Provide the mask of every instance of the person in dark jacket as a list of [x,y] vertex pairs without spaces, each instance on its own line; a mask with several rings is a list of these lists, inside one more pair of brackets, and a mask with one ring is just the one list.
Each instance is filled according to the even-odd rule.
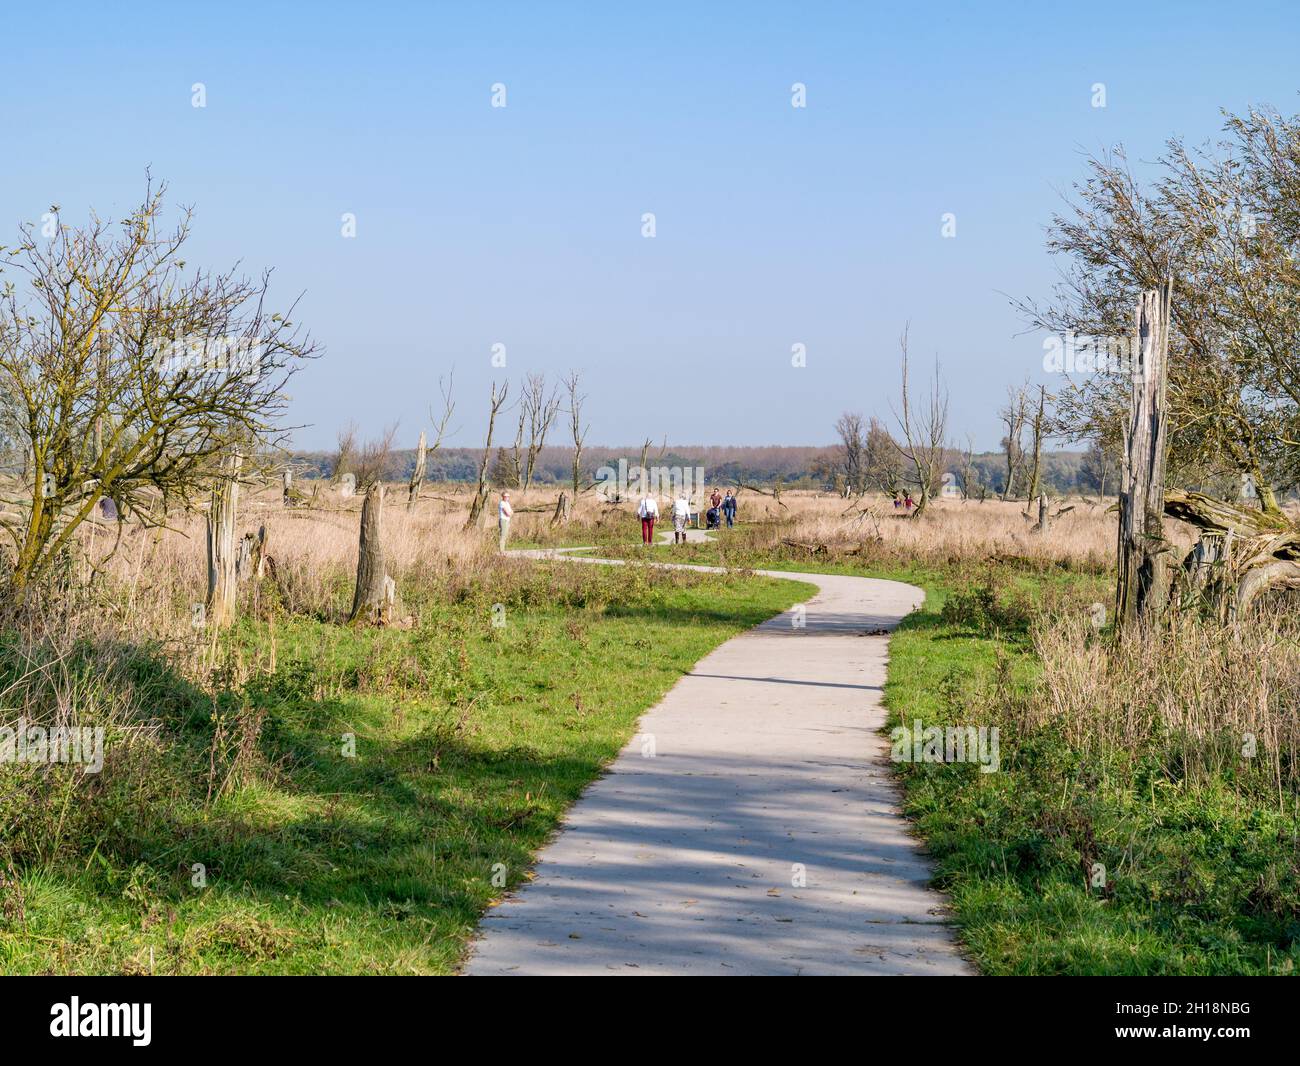
[[737,499],[733,491],[729,489],[721,505],[722,512],[725,519],[726,525],[729,529],[734,526],[737,508]]

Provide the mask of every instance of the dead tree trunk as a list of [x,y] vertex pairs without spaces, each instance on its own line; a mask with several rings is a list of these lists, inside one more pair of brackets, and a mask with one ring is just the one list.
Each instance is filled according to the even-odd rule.
[[1029,499],[1040,497],[1041,487],[1040,479],[1042,462],[1042,450],[1047,418],[1045,386],[1039,386],[1040,394],[1038,408],[1031,422],[1031,436],[1033,455],[1030,476]]
[[223,628],[233,621],[237,589],[236,565],[238,552],[234,531],[238,501],[238,481],[244,457],[237,453],[228,458],[213,488],[210,506],[207,516],[206,535],[208,567],[208,583],[205,613],[207,624],[217,629]]
[[1225,568],[1230,555],[1233,538],[1233,532],[1203,531],[1183,563],[1187,585],[1196,595],[1209,599],[1215,596],[1218,572]]
[[1037,498],[1038,508],[1038,521],[1036,529],[1039,534],[1045,535],[1049,530],[1050,521],[1046,494],[1039,494]]
[[384,491],[381,483],[375,481],[367,489],[363,504],[359,540],[359,553],[354,598],[348,622],[383,623],[388,602],[385,562],[382,544],[382,514]]
[[1214,499],[1199,493],[1171,490],[1165,494],[1165,515],[1189,523],[1200,530],[1200,539],[1182,564],[1189,587],[1221,622],[1244,617],[1260,594],[1272,587],[1296,587],[1300,569],[1290,566],[1300,561],[1300,531],[1286,517]]
[[476,491],[465,526],[466,529],[474,528],[479,521],[486,505],[489,490],[488,467],[496,418],[508,395],[509,383],[503,385],[498,396],[497,385],[493,382],[491,388],[489,418],[483,454],[479,465]]
[[1167,280],[1160,289],[1142,293],[1136,310],[1137,363],[1133,371],[1129,418],[1125,428],[1125,449],[1119,497],[1118,570],[1116,601],[1116,625],[1122,630],[1139,622],[1149,624],[1162,614],[1167,602],[1166,546],[1163,535],[1164,491],[1167,423],[1167,358],[1172,282]]
[[588,427],[584,427],[582,420],[582,409],[586,397],[580,393],[580,378],[578,372],[572,371],[564,383],[568,393],[570,422],[573,442],[573,451],[571,468],[573,500],[576,502],[581,492],[581,457]]
[[293,478],[292,471],[287,468],[283,471],[282,478],[282,498],[283,506],[290,507],[293,505]]
[[1271,588],[1300,588],[1300,564],[1292,560],[1278,559],[1250,569],[1243,575],[1236,587],[1234,601],[1232,605],[1232,616],[1237,619],[1244,618],[1257,597]]
[[420,432],[417,448],[415,468],[408,489],[408,509],[412,508],[418,499],[426,473],[427,451],[427,445],[425,431]]
[[569,519],[569,502],[567,494],[562,491],[557,501],[555,510],[550,523],[552,526],[562,523],[567,523]]

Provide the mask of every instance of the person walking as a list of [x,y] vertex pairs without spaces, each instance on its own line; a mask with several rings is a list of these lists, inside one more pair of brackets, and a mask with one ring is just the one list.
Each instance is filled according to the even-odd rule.
[[672,514],[674,534],[674,544],[680,543],[684,544],[687,540],[686,529],[690,514],[690,504],[683,490],[678,495],[673,504]]
[[510,501],[510,495],[508,491],[502,491],[498,511],[499,535],[499,550],[504,552],[508,538],[510,523],[513,514],[513,510]]
[[642,541],[644,545],[652,545],[653,543],[655,521],[659,516],[657,500],[653,494],[647,492],[638,503],[638,515],[641,519],[642,533]]
[[715,488],[709,498],[712,509],[720,509],[723,497],[715,486]]
[[732,489],[728,489],[725,497],[722,502],[722,509],[727,528],[733,528],[737,509],[737,499]]

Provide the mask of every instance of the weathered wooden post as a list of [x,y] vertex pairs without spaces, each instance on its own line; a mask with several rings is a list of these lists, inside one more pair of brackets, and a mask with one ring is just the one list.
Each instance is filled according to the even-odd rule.
[[568,496],[564,491],[561,491],[550,524],[553,526],[557,524],[568,522],[570,510]]
[[242,468],[243,456],[237,452],[227,459],[213,487],[210,506],[207,516],[206,533],[208,568],[208,584],[205,612],[206,623],[218,630],[233,621],[237,585],[236,570],[237,552],[234,529],[238,502],[239,475]]
[[382,529],[382,509],[384,494],[383,485],[376,480],[367,488],[362,509],[359,540],[359,553],[354,598],[348,621],[380,622],[384,620],[387,600],[385,560],[381,541]]
[[1138,622],[1149,624],[1162,614],[1167,604],[1166,546],[1163,533],[1167,423],[1167,364],[1173,279],[1167,279],[1159,289],[1144,292],[1139,299],[1136,312],[1136,363],[1130,369],[1132,380],[1129,417],[1126,426],[1119,498],[1118,565],[1115,624],[1122,630]]
[[419,496],[426,473],[427,452],[426,433],[422,430],[419,436],[417,448],[415,468],[411,477],[408,489],[408,509],[413,508]]

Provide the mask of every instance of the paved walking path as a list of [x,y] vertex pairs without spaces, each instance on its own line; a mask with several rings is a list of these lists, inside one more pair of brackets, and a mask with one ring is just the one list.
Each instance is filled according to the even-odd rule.
[[[888,629],[921,603],[922,591],[905,584],[858,577],[762,572],[812,583],[821,589],[813,599],[715,648],[641,719],[638,731],[612,765],[569,810],[561,830],[540,855],[534,880],[485,916],[466,974],[963,974],[973,972],[958,952],[939,894],[927,887],[931,872],[898,808],[898,794],[890,773],[881,694],[886,672]],[[521,552],[539,558],[559,553]]]

